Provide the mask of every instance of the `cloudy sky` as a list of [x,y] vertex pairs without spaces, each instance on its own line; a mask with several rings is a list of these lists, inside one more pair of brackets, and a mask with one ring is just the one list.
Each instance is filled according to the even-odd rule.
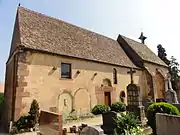
[[179,49],[180,43],[179,39],[180,25],[180,0],[0,0],[0,47],[1,45],[0,54],[0,82],[4,81],[5,68],[5,64],[8,58],[9,52],[12,36],[15,17],[16,12],[18,3],[21,3],[22,6],[54,17],[58,18],[62,20],[107,36],[116,39],[119,33],[120,34],[127,36],[133,39],[137,40],[142,30],[147,38],[146,43],[150,49],[152,49],[156,54],[157,50],[156,48],[157,44],[162,44],[166,49],[169,57],[173,55],[177,59],[180,64],[180,54]]

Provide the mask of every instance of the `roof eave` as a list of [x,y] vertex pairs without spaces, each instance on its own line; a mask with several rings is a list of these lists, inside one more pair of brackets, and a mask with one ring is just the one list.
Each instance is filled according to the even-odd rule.
[[22,44],[20,48],[25,51],[29,51],[41,53],[53,55],[58,56],[60,56],[72,58],[84,60],[95,62],[105,64],[116,66],[127,68],[133,68],[139,70],[141,70],[141,68],[135,66],[131,67],[133,66],[127,66],[118,64],[114,64],[106,62],[99,61],[95,60],[91,60],[89,59],[83,58],[72,56],[70,56],[62,54],[55,53],[51,52],[38,49],[35,49],[23,46]]
[[144,62],[154,64],[160,66],[164,66],[162,67],[168,68],[168,65],[164,64],[165,65],[157,63],[146,60],[143,60]]

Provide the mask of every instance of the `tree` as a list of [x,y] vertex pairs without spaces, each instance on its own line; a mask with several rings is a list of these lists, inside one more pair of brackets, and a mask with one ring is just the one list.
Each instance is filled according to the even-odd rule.
[[39,111],[39,105],[37,101],[37,100],[34,99],[31,104],[30,111],[29,112],[30,118],[32,121],[31,120],[33,128],[37,123],[38,125],[39,119],[39,114],[40,116]]
[[171,56],[170,60],[168,60],[165,48],[164,49],[160,43],[157,47],[158,51],[158,55],[161,60],[165,62],[168,66],[169,72],[171,76],[171,80],[173,89],[177,90],[175,89],[177,89],[177,85],[179,81],[180,78],[179,73],[180,72],[179,68],[179,64],[175,58],[173,57],[175,56]]
[[164,49],[160,43],[157,47],[158,51],[158,55],[160,59],[166,63],[168,66],[170,63],[170,62],[167,58],[167,56],[165,48]]
[[169,67],[169,71],[171,75],[171,80],[173,89],[176,89],[176,86],[180,78],[179,73],[180,72],[179,68],[179,64],[176,59],[176,58],[173,57],[175,56],[171,56]]

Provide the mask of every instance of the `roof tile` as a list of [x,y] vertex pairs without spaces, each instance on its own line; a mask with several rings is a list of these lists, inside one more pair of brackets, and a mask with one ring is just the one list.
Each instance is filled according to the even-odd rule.
[[20,33],[21,45],[22,45],[28,48],[41,50],[53,53],[69,56],[86,59],[107,63],[124,66],[131,67],[136,67],[131,61],[120,46],[118,42],[112,39],[90,31],[84,29],[62,21],[27,9],[20,7],[18,9],[18,14]]
[[158,56],[147,47],[147,45],[145,45],[136,41],[121,35],[121,36],[134,51],[144,60],[150,62],[158,64],[163,66],[167,66]]

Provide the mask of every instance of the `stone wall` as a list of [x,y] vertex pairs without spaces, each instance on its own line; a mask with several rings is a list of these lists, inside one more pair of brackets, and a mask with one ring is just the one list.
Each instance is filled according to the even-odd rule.
[[[53,135],[54,132],[58,133],[58,135],[62,135],[62,127],[63,123],[62,119],[62,115],[56,113],[48,112],[50,111],[41,110],[40,117],[40,127],[41,133],[44,133],[44,135],[46,131],[47,133],[47,129],[52,129],[49,131],[51,131]],[[52,134],[50,133],[48,133],[50,134]]]
[[[64,104],[64,98],[68,99],[67,103],[71,109],[73,108],[80,111],[87,111],[91,109],[95,105],[98,103],[95,89],[103,84],[103,79],[108,79],[112,82],[112,87],[116,89],[116,93],[113,95],[116,95],[113,100],[120,101],[120,91],[126,91],[126,87],[130,82],[130,75],[126,73],[130,69],[123,67],[110,65],[88,61],[83,60],[64,57],[54,56],[45,54],[35,53],[30,53],[27,59],[28,63],[27,67],[28,71],[28,76],[26,76],[24,81],[26,82],[27,86],[24,87],[24,92],[29,93],[29,97],[24,97],[22,100],[23,107],[21,113],[22,114],[26,113],[29,109],[30,104],[34,98],[38,101],[41,109],[57,112],[61,111]],[[72,79],[61,79],[61,62],[67,63],[71,63],[72,69]],[[144,81],[140,76],[142,75],[142,70],[136,70],[136,72],[134,75],[134,82],[140,86],[142,91],[145,89],[143,87]],[[113,68],[117,68],[117,75],[118,83],[113,85]],[[80,72],[77,74],[78,70]]]
[[179,135],[180,133],[180,127],[179,129],[180,121],[180,116],[171,115],[158,113],[156,115],[156,121],[157,135]]

